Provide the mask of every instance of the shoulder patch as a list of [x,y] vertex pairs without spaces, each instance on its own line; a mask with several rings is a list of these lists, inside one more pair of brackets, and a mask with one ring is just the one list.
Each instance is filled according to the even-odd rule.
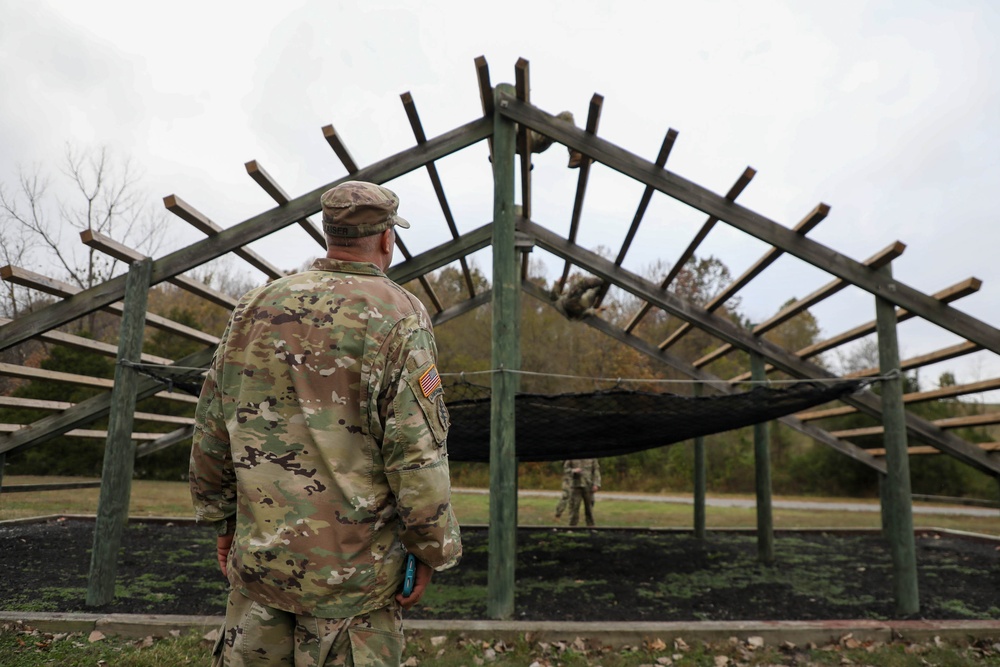
[[440,377],[434,363],[419,377],[419,384],[424,397],[434,401],[438,395],[443,394],[443,390]]

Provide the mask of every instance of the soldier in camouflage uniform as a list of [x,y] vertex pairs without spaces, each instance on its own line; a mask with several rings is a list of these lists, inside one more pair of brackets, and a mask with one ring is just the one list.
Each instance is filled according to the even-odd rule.
[[561,496],[555,511],[555,519],[560,519],[568,504],[570,499],[572,487],[573,475],[571,471],[566,469],[564,463],[564,471],[561,484]]
[[587,526],[595,526],[593,514],[594,495],[601,485],[600,468],[597,459],[575,459],[564,461],[564,474],[571,474],[570,510],[569,525],[576,526],[579,522],[579,513],[581,502],[584,506]]
[[[190,468],[191,492],[198,520],[211,521],[217,529],[219,565],[231,584],[225,628],[219,650],[227,665],[398,665],[403,646],[402,611],[419,601],[434,572],[455,566],[461,555],[459,527],[451,507],[446,439],[449,425],[430,320],[420,301],[384,276],[392,259],[396,228],[410,225],[396,214],[399,200],[391,191],[370,183],[346,182],[321,196],[328,253],[307,271],[278,279],[243,296],[236,307],[207,375],[198,405]],[[409,597],[400,593],[406,551],[417,556],[416,586]]]

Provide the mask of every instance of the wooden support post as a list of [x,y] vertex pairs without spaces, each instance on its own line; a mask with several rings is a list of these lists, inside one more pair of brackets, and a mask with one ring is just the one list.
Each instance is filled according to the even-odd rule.
[[[514,571],[516,548],[516,511],[517,501],[515,435],[515,397],[518,381],[515,371],[520,369],[519,330],[519,305],[520,285],[515,244],[514,187],[515,132],[513,121],[495,112],[493,140],[494,206],[492,233],[493,266],[492,315],[492,367],[499,370],[492,377],[490,448],[490,502],[487,615],[492,619],[509,619],[513,616],[514,596]],[[494,95],[513,93],[513,85],[497,84]]]
[[[883,376],[896,373],[894,378],[883,380],[881,397],[887,472],[883,500],[887,506],[883,508],[886,534],[892,556],[896,611],[901,616],[919,612],[919,601],[912,510],[911,485],[907,445],[906,414],[903,399],[903,377],[901,373],[896,324],[898,320],[893,302],[876,296],[876,318],[880,369]],[[892,274],[891,264],[878,270],[891,286]]]
[[0,453],[0,488],[2,488],[6,453]]
[[[774,561],[774,542],[770,456],[770,431],[768,422],[754,424],[755,472],[755,478],[757,513],[758,558],[761,563],[771,565]],[[765,361],[763,357],[751,351],[750,356],[752,379],[756,382],[766,381]]]
[[[694,440],[694,534],[697,539],[704,539],[706,535],[706,499],[707,483],[705,441],[704,436],[697,436]],[[693,394],[697,397],[703,395],[703,384],[698,383],[693,385]]]
[[99,499],[86,601],[87,606],[99,606],[111,602],[114,597],[117,557],[123,531],[127,522],[135,449],[131,439],[137,390],[138,373],[123,363],[140,361],[144,329],[147,299],[153,261],[148,258],[132,263],[126,282],[122,323],[120,332],[118,362],[116,367]]

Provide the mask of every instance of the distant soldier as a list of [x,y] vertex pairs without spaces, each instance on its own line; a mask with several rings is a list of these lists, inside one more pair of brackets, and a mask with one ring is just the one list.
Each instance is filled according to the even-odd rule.
[[561,491],[561,496],[555,511],[555,519],[559,520],[568,505],[571,493],[573,475],[571,471],[566,470],[564,465],[564,470],[562,478]]
[[585,509],[586,525],[591,526],[595,525],[593,514],[594,494],[601,487],[600,467],[597,459],[572,459],[564,462],[564,473],[569,473],[571,477],[571,488],[569,504],[570,508],[569,526],[576,526],[579,522],[579,512],[581,500]]
[[603,308],[596,304],[603,284],[603,279],[595,277],[578,278],[570,284],[565,285],[562,292],[552,292],[553,306],[569,320],[582,320],[592,315],[598,314]]

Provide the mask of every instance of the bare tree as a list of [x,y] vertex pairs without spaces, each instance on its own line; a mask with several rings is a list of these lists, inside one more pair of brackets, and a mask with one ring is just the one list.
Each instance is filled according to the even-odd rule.
[[[0,186],[0,256],[7,265],[21,265],[71,283],[84,290],[113,277],[120,268],[116,260],[81,244],[76,234],[85,230],[94,231],[136,248],[148,256],[154,253],[162,239],[165,213],[148,204],[140,187],[141,174],[129,158],[117,158],[105,147],[82,149],[67,145],[56,181],[40,167],[20,168],[14,187]],[[1,308],[12,317],[31,305],[31,295],[8,285],[3,292]]]

